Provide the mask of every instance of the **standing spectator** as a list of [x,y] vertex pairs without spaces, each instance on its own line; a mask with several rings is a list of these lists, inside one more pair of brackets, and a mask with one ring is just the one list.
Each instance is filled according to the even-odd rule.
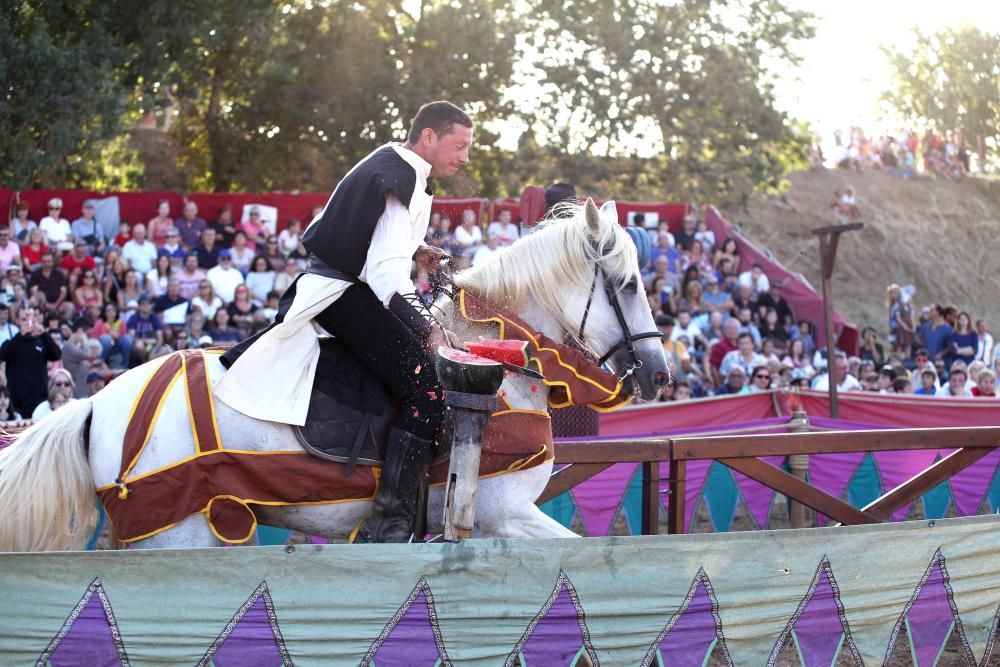
[[120,316],[118,307],[116,303],[110,302],[104,306],[102,317],[95,322],[90,334],[99,341],[102,348],[102,359],[108,363],[112,354],[117,353],[121,356],[121,368],[129,369],[133,344],[132,338],[128,335],[127,328]]
[[231,250],[223,248],[219,253],[219,264],[206,273],[207,280],[212,284],[214,292],[226,303],[233,301],[236,287],[243,283],[243,274],[233,266]]
[[18,244],[10,240],[10,230],[6,227],[0,227],[0,273],[6,274],[8,268],[12,265],[21,266],[21,253]]
[[19,333],[0,347],[0,360],[6,364],[7,380],[15,412],[24,415],[31,415],[39,404],[47,399],[48,362],[58,361],[61,357],[61,352],[57,344],[44,329],[41,316],[33,308],[22,308],[19,314]]
[[249,249],[254,250],[258,248],[263,248],[270,233],[268,228],[266,222],[262,220],[260,209],[256,206],[252,206],[246,219],[242,221],[239,228],[246,236],[246,245]]
[[254,259],[251,270],[246,277],[246,284],[250,290],[253,303],[261,308],[267,301],[267,296],[274,288],[276,275],[266,257],[259,256]]
[[186,256],[183,269],[177,273],[176,278],[179,284],[180,294],[185,300],[189,300],[198,295],[199,285],[205,278],[205,271],[199,267],[197,256],[193,251]]
[[294,218],[289,220],[287,228],[278,235],[278,250],[286,257],[299,250],[301,243],[301,224],[298,219]]
[[967,311],[958,312],[956,327],[952,334],[951,341],[951,353],[952,359],[957,359],[962,361],[967,365],[972,363],[975,358],[979,344],[977,331],[972,330],[971,317]]
[[474,211],[470,209],[466,209],[463,213],[462,224],[455,231],[455,240],[460,249],[467,254],[483,243],[482,231],[476,223],[476,215]]
[[204,219],[197,216],[198,208],[196,203],[189,200],[184,204],[182,217],[175,220],[174,226],[177,228],[180,234],[182,245],[189,250],[198,244],[203,232],[207,229],[207,224]]
[[908,298],[903,292],[901,287],[897,284],[892,284],[887,287],[888,297],[888,316],[890,351],[891,355],[903,358],[909,358],[912,347],[915,341],[915,332],[912,307]]
[[860,350],[860,359],[865,360],[872,361],[876,367],[880,367],[885,360],[885,356],[883,347],[876,339],[876,333],[873,327],[868,326],[863,328],[861,335],[862,339]]
[[179,232],[175,227],[171,226],[166,230],[165,235],[166,242],[158,249],[158,255],[166,255],[170,260],[172,266],[178,269],[182,266],[187,253],[180,244]]
[[154,218],[150,219],[147,224],[147,231],[149,238],[156,247],[161,247],[167,242],[167,231],[174,226],[173,221],[170,215],[170,206],[168,201],[164,199],[158,203],[157,214]]
[[940,305],[936,304],[930,307],[929,320],[921,325],[917,333],[917,341],[928,353],[932,362],[943,361],[951,350],[951,338],[953,331],[951,326],[944,320],[943,309]]
[[131,268],[144,276],[152,270],[158,254],[156,246],[146,238],[146,227],[142,224],[136,224],[132,230],[132,239],[126,243],[122,250],[121,256],[130,264]]
[[21,244],[27,243],[30,232],[38,227],[36,222],[29,219],[30,205],[27,201],[19,201],[15,208],[15,217],[11,220],[10,231],[11,235],[14,240]]
[[976,320],[976,332],[978,335],[978,344],[975,359],[983,361],[987,368],[992,366],[995,355],[994,338],[987,330],[987,322],[983,319]]
[[141,364],[149,359],[152,352],[156,347],[163,344],[163,328],[159,319],[152,311],[152,302],[148,296],[144,295],[138,299],[138,311],[129,318],[127,325],[128,334],[133,339],[133,355]]
[[238,231],[235,235],[231,249],[229,247],[233,267],[241,272],[244,276],[248,273],[255,256],[255,251],[249,248],[246,235],[242,231]]
[[72,230],[69,221],[61,217],[63,202],[58,198],[52,198],[47,205],[49,214],[40,221],[39,226],[45,237],[46,244],[61,251],[71,249]]
[[49,247],[44,244],[44,235],[41,229],[35,228],[28,234],[28,243],[21,247],[21,254],[24,271],[27,274],[37,271],[41,264],[41,258],[43,254],[51,251]]
[[201,237],[201,242],[193,248],[193,252],[197,258],[197,264],[199,268],[207,271],[217,266],[222,248],[216,242],[216,234],[214,230],[210,228],[203,231]]
[[235,222],[232,218],[232,205],[228,203],[224,203],[221,208],[217,220],[213,221],[210,226],[216,233],[217,241],[221,247],[227,248],[231,247],[234,238],[237,232],[237,226]]
[[519,238],[519,228],[513,223],[510,209],[504,209],[499,212],[498,220],[490,224],[487,230],[488,237],[496,237],[498,247],[506,247]]
[[72,332],[62,345],[62,358],[64,370],[68,371],[74,382],[73,392],[74,398],[84,398],[88,396],[86,384],[86,379],[90,371],[90,354],[87,335],[87,331],[92,326],[88,319],[80,317],[72,325]]
[[984,369],[979,375],[976,386],[971,389],[971,394],[976,397],[985,397],[996,398],[996,394],[995,390],[996,384],[996,375],[990,369]]
[[84,242],[88,255],[95,256],[101,254],[105,248],[105,241],[103,229],[94,217],[95,209],[93,202],[87,201],[83,203],[81,217],[72,223],[71,230],[75,242]]
[[28,282],[29,294],[33,297],[37,294],[44,295],[44,303],[47,310],[56,311],[68,297],[68,284],[64,273],[55,266],[53,254],[49,251],[42,254],[40,267],[38,271],[34,272]]

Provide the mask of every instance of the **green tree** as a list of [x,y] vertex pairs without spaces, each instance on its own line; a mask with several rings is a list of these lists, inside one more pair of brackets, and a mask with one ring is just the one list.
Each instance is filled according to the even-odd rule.
[[893,82],[882,98],[901,114],[921,125],[936,126],[939,131],[960,131],[976,148],[981,164],[985,163],[988,145],[994,151],[1000,142],[1000,34],[987,33],[973,26],[944,29],[932,35],[925,35],[917,29],[910,48],[885,49],[893,68]]
[[531,112],[534,129],[540,130],[547,141],[576,156],[594,153],[607,157],[636,158],[648,175],[626,174],[609,185],[660,187],[661,194],[721,201],[747,196],[753,187],[776,187],[785,171],[804,157],[804,138],[795,131],[787,115],[775,109],[771,73],[776,65],[798,62],[792,51],[795,43],[813,36],[808,14],[789,9],[781,0],[747,0],[731,2],[692,0],[668,4],[657,0],[539,0],[533,32],[537,66],[544,72],[540,102]]

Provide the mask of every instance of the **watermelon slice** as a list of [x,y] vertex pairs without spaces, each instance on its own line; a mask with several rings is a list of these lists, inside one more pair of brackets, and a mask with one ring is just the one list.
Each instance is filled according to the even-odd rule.
[[485,358],[519,367],[526,367],[530,358],[528,341],[512,340],[481,339],[474,342],[467,343],[468,350],[472,353]]
[[472,353],[439,345],[435,359],[435,369],[445,390],[485,395],[495,394],[504,379],[504,369],[501,363]]

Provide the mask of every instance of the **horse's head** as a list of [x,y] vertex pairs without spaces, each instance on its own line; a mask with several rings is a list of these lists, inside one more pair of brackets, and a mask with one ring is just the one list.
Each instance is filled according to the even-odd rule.
[[599,210],[591,198],[581,208],[589,249],[587,255],[591,278],[584,291],[575,290],[567,308],[570,312],[579,313],[580,329],[571,332],[625,380],[627,389],[645,399],[654,399],[672,378],[662,345],[662,335],[656,326],[645,294],[634,242],[618,223],[617,211],[613,202],[608,202]]

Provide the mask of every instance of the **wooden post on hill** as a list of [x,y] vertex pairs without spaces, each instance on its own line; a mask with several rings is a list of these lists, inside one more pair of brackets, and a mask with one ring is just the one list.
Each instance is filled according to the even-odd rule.
[[829,384],[830,418],[839,418],[839,411],[836,376],[834,371],[835,357],[835,344],[833,326],[833,309],[832,278],[840,236],[844,232],[862,229],[864,225],[859,222],[847,224],[817,228],[812,230],[813,234],[819,236],[823,301],[825,322],[824,331],[827,350],[827,369]]

